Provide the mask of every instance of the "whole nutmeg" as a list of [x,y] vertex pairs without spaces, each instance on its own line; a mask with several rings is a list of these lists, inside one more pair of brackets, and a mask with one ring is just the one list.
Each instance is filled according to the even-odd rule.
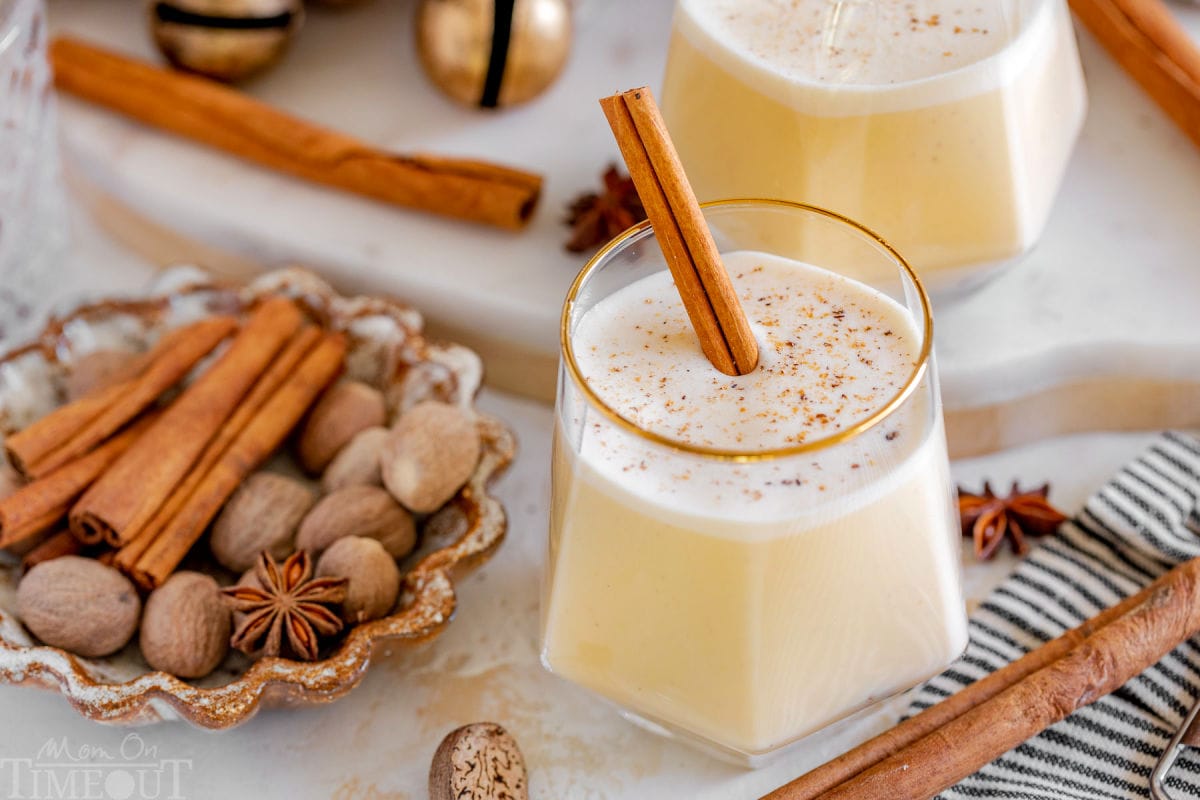
[[316,573],[317,577],[335,577],[348,579],[347,594],[342,607],[342,614],[346,622],[353,624],[383,617],[395,606],[399,594],[401,574],[394,559],[377,540],[351,536],[337,540],[325,551],[317,562]]
[[311,474],[320,473],[355,435],[368,428],[382,426],[386,421],[386,404],[383,394],[378,390],[359,381],[347,380],[338,383],[326,391],[309,414],[298,440],[298,456],[302,467]]
[[412,516],[384,489],[372,486],[351,486],[332,493],[321,499],[302,521],[296,539],[296,548],[321,553],[339,539],[350,536],[377,539],[393,558],[401,558],[413,550],[416,540],[416,528]]
[[322,487],[326,494],[352,485],[365,485],[382,486],[382,479],[380,471],[380,455],[384,442],[389,434],[385,427],[371,427],[360,432],[341,449],[326,469],[322,477]]
[[419,513],[432,513],[455,495],[470,477],[480,457],[481,439],[473,414],[459,407],[426,400],[405,412],[397,422],[384,445],[381,455],[381,469],[384,485],[406,508]]
[[27,628],[43,642],[85,657],[100,657],[116,652],[132,638],[141,612],[141,602],[133,584],[120,572],[95,560],[79,556],[65,556],[35,565],[22,579],[17,590],[17,614]]
[[174,574],[147,598],[140,634],[140,645],[144,658],[151,667],[182,678],[200,678],[212,672],[224,659],[228,651],[231,633],[231,613],[220,592],[220,588],[212,577],[200,573],[183,571]]
[[224,566],[233,571],[242,571],[252,567],[261,551],[266,550],[278,561],[294,552],[293,543],[297,527],[316,501],[314,494],[301,482],[276,473],[258,472],[246,479],[223,509],[212,530],[210,545],[214,557]]
[[498,724],[489,722],[480,722],[461,727],[448,734],[437,748],[430,767],[428,790],[428,800],[459,800],[463,798],[481,798],[498,796],[492,787],[502,787],[504,800],[528,800],[528,784],[525,763],[518,744],[511,734]]

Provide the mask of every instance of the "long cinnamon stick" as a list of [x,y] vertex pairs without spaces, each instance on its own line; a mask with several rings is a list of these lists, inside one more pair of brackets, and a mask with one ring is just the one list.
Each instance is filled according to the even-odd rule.
[[83,551],[84,545],[68,530],[62,530],[50,536],[27,553],[22,559],[22,569],[25,573],[40,563],[69,555],[76,555]]
[[7,548],[25,541],[49,529],[62,520],[74,500],[104,472],[151,424],[156,415],[149,415],[87,454],[39,479],[27,484],[12,495],[0,501],[0,548]]
[[209,318],[168,332],[151,351],[139,359],[140,366],[129,379],[91,393],[50,413],[7,439],[5,445],[10,462],[28,478],[38,478],[78,458],[124,426],[182,378],[193,366],[236,328],[236,320],[222,316]]
[[157,588],[173,572],[238,485],[272,453],[299,422],[319,395],[342,372],[346,343],[342,334],[329,334],[315,347],[288,379],[262,407],[208,472],[183,507],[155,539],[132,571],[132,578],[145,589]]
[[127,572],[131,571],[156,537],[180,511],[213,466],[264,405],[317,343],[322,334],[316,326],[306,326],[297,333],[208,445],[185,479],[181,482],[151,520],[140,528],[130,530],[127,534],[127,542],[114,557],[115,566]]
[[50,43],[49,54],[57,88],[114,109],[147,124],[192,139],[278,171],[401,206],[510,229],[519,229],[528,224],[540,196],[541,177],[527,172],[480,161],[420,155],[400,155],[381,151],[353,138],[288,115],[229,87],[202,78],[152,66],[73,39],[61,38]]
[[[975,703],[959,704],[959,713],[896,749],[872,766],[832,785],[827,780],[817,784],[800,779],[765,796],[764,800],[864,800],[878,797],[929,798],[1062,718],[1120,687],[1200,630],[1200,559],[1191,559],[1162,576],[1149,587],[1093,619],[1090,632],[1071,647],[997,691],[1001,683],[995,680]],[[1044,646],[1050,654],[1061,649],[1063,641],[1080,631],[1080,627]],[[968,688],[913,719],[922,717],[973,688]],[[1009,672],[1010,679],[1024,670]]]
[[745,374],[756,368],[759,352],[753,333],[669,136],[660,112],[647,86],[606,97],[600,101],[640,197],[704,353],[717,370],[729,375]]
[[302,314],[292,301],[274,296],[261,303],[232,342],[227,351],[172,403],[157,421],[84,495],[70,512],[70,527],[84,542],[100,538],[116,547],[125,543],[128,533],[136,530],[153,517],[239,403],[303,322]]
[[1069,5],[1084,26],[1100,41],[1113,57],[1192,140],[1200,146],[1200,49],[1164,3],[1159,0],[1069,0]]

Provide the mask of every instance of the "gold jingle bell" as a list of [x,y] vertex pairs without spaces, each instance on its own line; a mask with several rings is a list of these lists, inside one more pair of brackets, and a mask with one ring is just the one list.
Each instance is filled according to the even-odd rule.
[[242,80],[266,68],[278,60],[302,23],[304,14],[302,0],[151,0],[148,7],[151,29],[156,45],[171,63],[181,69],[229,82]]
[[572,34],[570,0],[420,0],[415,27],[419,57],[425,72],[441,91],[462,103],[489,108],[514,105],[530,100],[546,89],[561,72],[570,50]]

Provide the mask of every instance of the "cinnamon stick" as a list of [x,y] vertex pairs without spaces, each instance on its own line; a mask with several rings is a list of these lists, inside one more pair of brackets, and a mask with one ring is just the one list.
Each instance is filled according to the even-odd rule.
[[1069,0],[1069,5],[1083,25],[1096,37],[1122,67],[1196,144],[1200,146],[1200,49],[1162,0]]
[[68,37],[53,40],[48,51],[58,88],[123,113],[149,125],[184,136],[264,166],[312,181],[394,204],[509,229],[522,229],[530,220],[540,195],[542,179],[538,175],[481,161],[421,155],[400,155],[382,151],[354,138],[295,118],[237,91],[204,78],[156,67]]
[[[969,704],[958,714],[854,776],[831,786],[824,782],[818,787],[799,780],[765,796],[764,800],[865,800],[879,797],[930,798],[1074,711],[1122,686],[1200,630],[1200,559],[1191,559],[1158,579],[1151,586],[1094,619],[1091,631],[1067,651],[998,691],[994,681],[982,702]],[[1050,643],[1059,649],[1061,639]]]
[[600,101],[643,205],[706,357],[718,370],[729,375],[745,374],[756,368],[759,350],[746,317],[656,105],[647,86],[606,97]]
[[64,556],[80,554],[85,546],[68,530],[62,530],[52,535],[26,554],[22,560],[22,572],[27,572],[35,566],[40,563]]
[[70,512],[70,527],[84,542],[101,539],[115,546],[124,545],[129,535],[152,518],[273,359],[303,323],[302,314],[293,302],[279,296],[264,300],[231,343],[227,351],[171,404],[153,426],[126,451],[83,496]]
[[7,439],[5,445],[10,463],[28,478],[38,478],[78,458],[120,429],[186,375],[193,366],[236,328],[236,322],[228,317],[212,317],[168,332],[152,350],[140,359],[140,366],[129,379],[91,393],[50,413]]
[[25,478],[34,478],[34,467],[39,459],[43,458],[97,417],[128,389],[127,385],[119,384],[89,394],[44,416],[25,428],[6,437],[5,448],[9,463]]
[[0,548],[9,548],[44,532],[60,522],[70,509],[71,503],[107,469],[147,428],[155,416],[151,415],[139,421],[91,452],[37,480],[27,484],[8,497],[0,501]]
[[114,564],[123,571],[130,572],[157,536],[179,512],[212,467],[280,386],[313,348],[321,337],[320,329],[310,325],[303,328],[296,334],[209,444],[197,462],[152,519],[139,528],[131,529],[127,534],[127,543],[116,553]]
[[340,334],[331,334],[324,337],[299,366],[260,409],[208,472],[184,505],[141,557],[132,571],[132,578],[143,588],[152,589],[162,584],[183,559],[239,484],[269,456],[299,422],[321,393],[341,373],[346,347],[345,338]]

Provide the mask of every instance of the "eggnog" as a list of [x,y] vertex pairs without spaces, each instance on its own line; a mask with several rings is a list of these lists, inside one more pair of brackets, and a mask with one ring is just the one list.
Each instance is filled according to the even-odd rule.
[[890,239],[934,290],[955,287],[1025,252],[1041,234],[1085,113],[1086,96],[1069,14],[1063,0],[924,0],[920,3],[876,0],[678,0],[663,91],[663,112],[691,181],[701,200],[737,197],[784,198],[818,205],[851,216]]
[[[946,452],[936,389],[928,369],[913,390],[912,377],[921,367],[922,335],[904,307],[871,287],[829,271],[765,253],[742,251],[722,255],[760,342],[760,362],[754,373],[736,378],[720,374],[703,357],[668,272],[649,274],[600,299],[576,323],[569,337],[580,377],[604,404],[645,432],[688,447],[727,450],[724,459],[664,446],[617,424],[566,385],[560,389],[548,576],[543,619],[543,658],[549,668],[649,720],[743,755],[766,753],[932,675],[963,650],[966,633]],[[846,431],[844,440],[801,453],[739,462],[730,453],[753,456],[826,440]],[[890,414],[865,431],[847,432],[887,407]]]

